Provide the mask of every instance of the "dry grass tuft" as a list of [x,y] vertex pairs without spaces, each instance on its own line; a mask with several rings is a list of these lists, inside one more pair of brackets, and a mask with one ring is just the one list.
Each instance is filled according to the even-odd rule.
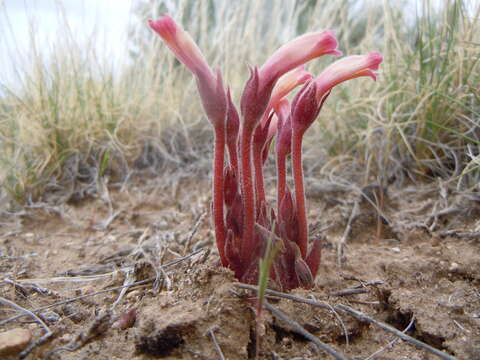
[[[66,30],[55,39],[48,57],[40,46],[32,29],[30,54],[21,54],[10,48],[10,57],[19,59],[14,84],[0,80],[0,151],[2,199],[20,203],[43,194],[46,189],[62,189],[83,181],[95,188],[98,179],[107,175],[125,179],[134,171],[154,169],[169,163],[175,166],[200,163],[202,169],[208,168],[210,134],[196,93],[193,79],[173,58],[145,25],[145,20],[168,9],[195,38],[211,63],[221,68],[237,100],[246,78],[247,64],[260,64],[280,44],[300,33],[323,28],[334,28],[346,54],[364,53],[375,48],[385,55],[381,78],[376,84],[366,81],[354,81],[334,91],[310,135],[311,175],[345,176],[349,172],[361,174],[360,185],[376,182],[383,185],[421,179],[430,180],[440,177],[461,190],[478,191],[479,170],[480,66],[480,7],[463,1],[447,1],[443,7],[437,9],[427,0],[421,2],[413,20],[404,6],[376,1],[272,1],[240,2],[182,0],[171,10],[163,0],[154,9],[138,1],[130,31],[130,53],[126,54],[120,69],[114,67],[107,54],[99,53],[95,44],[101,34],[89,42],[78,42],[61,10],[58,15]],[[9,44],[15,43],[15,26],[1,7],[0,17],[10,23],[10,30],[0,34],[0,41]],[[321,59],[308,68],[317,74],[331,59]]]

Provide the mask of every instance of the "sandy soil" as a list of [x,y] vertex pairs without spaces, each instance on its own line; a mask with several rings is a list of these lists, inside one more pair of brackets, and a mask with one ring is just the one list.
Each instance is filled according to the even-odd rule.
[[[41,205],[1,219],[0,248],[0,277],[7,280],[0,284],[0,295],[30,310],[100,291],[156,277],[156,281],[106,292],[49,308],[38,313],[54,333],[51,339],[34,350],[29,358],[74,359],[220,359],[215,341],[226,359],[253,359],[257,339],[260,359],[311,359],[330,358],[288,325],[265,311],[256,337],[254,293],[234,287],[235,280],[229,271],[219,267],[209,219],[209,183],[202,181],[182,181],[175,187],[156,179],[105,191],[96,198],[58,206]],[[402,331],[458,359],[480,359],[480,239],[472,235],[480,227],[478,205],[452,194],[446,195],[434,187],[421,187],[382,191],[374,187],[363,188],[366,198],[357,191],[322,183],[309,187],[311,236],[325,236],[321,268],[313,290],[297,289],[291,293],[302,298],[312,298],[331,305],[332,309],[321,308],[284,299],[270,298],[269,302],[318,338],[350,359],[433,359],[437,357],[404,341],[372,324],[333,309],[335,305],[345,304]],[[0,331],[21,327],[32,330],[34,338],[39,338],[45,330],[27,316],[2,323]],[[16,310],[3,305],[0,309],[0,321],[16,315]],[[196,251],[194,255],[177,263],[161,267]],[[354,288],[360,293],[345,295],[341,291]],[[366,197],[376,204],[376,209],[367,201]]]

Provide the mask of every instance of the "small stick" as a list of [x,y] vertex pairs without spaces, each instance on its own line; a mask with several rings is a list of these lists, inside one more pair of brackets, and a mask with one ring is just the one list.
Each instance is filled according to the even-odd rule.
[[77,333],[73,339],[68,344],[64,346],[58,347],[48,352],[45,358],[50,360],[52,355],[61,351],[66,351],[71,352],[75,351],[79,349],[85,345],[93,339],[104,334],[111,327],[112,321],[112,310],[107,310],[99,313],[99,315],[83,330]]
[[348,220],[347,225],[337,247],[337,265],[341,267],[341,261],[344,254],[344,246],[346,245],[349,234],[350,235],[352,228],[352,224],[359,211],[359,201],[355,201],[351,214]]
[[346,312],[360,320],[365,321],[371,322],[387,331],[391,332],[403,340],[423,349],[431,353],[436,355],[441,358],[447,360],[457,360],[457,359],[433,347],[414,338],[409,336],[398,330],[388,325],[370,317],[369,316],[358,311],[343,304],[339,304],[333,308],[335,308]]
[[350,302],[351,303],[353,303],[365,305],[380,305],[380,301],[364,301],[351,299]]
[[[360,281],[362,283],[353,287],[356,288],[354,289],[370,286],[383,285],[384,283],[384,282],[380,280],[375,280],[377,281],[372,281],[364,283],[365,282]],[[353,280],[359,281],[357,278]]]
[[[150,278],[129,284],[127,284],[107,289],[102,290],[88,294],[83,295],[55,303],[41,307],[31,311],[33,313],[37,313],[47,309],[70,303],[89,297],[127,288],[133,287],[139,285],[143,285],[154,281],[158,278],[155,276]],[[203,249],[200,249],[186,256],[173,261],[162,266],[160,266],[164,269],[170,267],[186,260],[194,256],[203,251]],[[0,321],[0,326],[17,319],[27,315],[24,313],[18,314],[7,319]]]
[[331,355],[338,360],[349,360],[344,356],[336,352],[333,348],[319,340],[319,339],[302,327],[301,325],[294,321],[289,319],[284,313],[272,306],[267,302],[265,300],[265,308],[271,312],[277,317],[288,324],[290,326],[297,332],[315,344],[320,348],[327,353]]
[[367,282],[363,280],[356,277],[346,276],[341,275],[344,280],[350,280],[354,281],[359,282],[359,284],[354,286],[353,285],[353,289],[365,288],[368,286],[374,286],[381,285],[385,284],[384,281],[379,280],[371,281]]
[[[428,219],[426,223],[427,228],[430,233],[431,233],[438,227],[436,226],[438,219],[438,215],[436,214],[438,205],[438,200],[434,205],[433,207],[432,214]],[[428,226],[428,222],[429,223],[431,222],[430,226]]]
[[[436,224],[437,224],[439,218],[442,216],[448,215],[454,213],[461,212],[462,210],[461,208],[457,207],[454,206],[437,211],[437,206],[438,202],[434,203],[434,207],[430,216],[426,221],[426,226],[428,226],[428,231],[433,232],[437,228]],[[428,225],[431,221],[431,225],[429,227]]]
[[200,214],[197,219],[188,237],[185,242],[184,248],[184,252],[186,252],[188,249],[193,238],[198,230],[204,219],[206,215],[205,211],[204,213]]
[[366,289],[360,289],[356,288],[358,289],[347,289],[334,292],[327,294],[330,296],[346,296],[350,295],[359,294],[368,293],[368,290]]
[[456,238],[463,239],[479,239],[480,237],[480,232],[470,232],[472,233],[452,230],[448,231],[444,231],[439,234],[440,238],[445,238],[449,236]]
[[210,358],[203,354],[203,353],[186,348],[185,351],[186,352],[192,355],[194,355],[195,358],[200,358],[208,360],[212,360]]
[[225,360],[225,358],[221,349],[217,341],[212,327],[208,330],[208,332],[211,337],[215,347],[217,353],[220,359],[221,360]]
[[120,293],[114,303],[112,304],[111,309],[114,309],[122,299],[126,293],[129,287],[127,286],[133,284],[135,281],[134,270],[132,270],[128,272],[123,285],[124,286],[120,291]]
[[[370,355],[366,358],[363,360],[368,360],[372,359],[383,352],[387,349],[393,347],[394,344],[398,342],[399,338],[394,338],[396,339],[391,340],[388,344]],[[413,316],[410,322],[407,326],[402,332],[405,333],[412,327],[415,321],[415,319]]]
[[19,355],[19,359],[25,359],[30,353],[34,349],[39,346],[45,343],[53,334],[53,332],[51,332],[45,334],[27,346]]
[[459,327],[460,329],[466,333],[470,333],[471,331],[464,328],[458,321],[454,320],[453,319],[453,323]]
[[19,355],[20,359],[24,359],[34,348],[42,344],[48,340],[53,334],[53,333],[47,325],[42,319],[32,312],[13,302],[0,296],[0,303],[3,303],[5,305],[10,306],[18,310],[31,317],[43,327],[45,331],[45,334],[37,340],[32,343],[23,350]]
[[10,306],[24,313],[24,315],[27,315],[31,317],[37,322],[45,329],[46,333],[51,333],[51,331],[44,321],[38,316],[29,310],[24,308],[21,306],[11,301],[0,296],[0,303],[2,303],[5,305]]
[[20,288],[24,291],[31,289],[36,292],[43,295],[47,295],[57,297],[63,297],[58,292],[45,288],[43,288],[32,282],[29,282],[19,283],[5,277],[4,282],[12,285],[16,287]]
[[[325,303],[320,302],[315,300],[302,298],[297,296],[276,291],[267,289],[265,291],[266,294],[277,297],[284,298],[299,302],[304,303],[329,310],[331,310],[331,306]],[[257,291],[257,286],[250,285],[241,283],[233,283],[233,286],[244,289],[255,291]]]
[[[329,304],[326,304],[330,306],[330,309],[339,322],[344,333],[345,338],[345,342],[347,347],[348,348],[350,344],[349,339],[349,337],[347,329],[343,320],[336,310]],[[314,300],[316,300],[316,299],[313,294],[309,296]]]
[[[164,282],[166,285],[167,292],[168,291],[170,291],[172,287],[172,283],[169,276],[168,275],[165,270],[161,267],[160,267],[159,271],[161,274],[163,278],[163,281],[161,285],[160,283],[158,287],[156,283],[154,287],[156,291],[157,289],[158,288],[163,288]],[[157,278],[159,278],[158,276],[157,274]]]
[[[92,230],[100,231],[104,231],[107,230],[110,225],[123,211],[124,210],[119,210],[114,213],[113,213],[106,219],[91,227]],[[113,212],[112,208],[110,211]],[[112,205],[108,206],[111,207],[111,206]],[[109,203],[110,205],[110,200]]]

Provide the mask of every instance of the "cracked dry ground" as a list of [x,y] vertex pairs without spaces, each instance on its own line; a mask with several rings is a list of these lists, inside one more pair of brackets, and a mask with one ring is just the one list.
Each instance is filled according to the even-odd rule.
[[[234,278],[228,270],[219,268],[209,217],[209,183],[182,179],[174,186],[158,179],[138,182],[120,189],[112,187],[96,198],[83,200],[79,203],[54,206],[40,205],[2,218],[0,241],[0,277],[7,280],[0,284],[0,295],[30,310],[79,296],[157,276],[157,280],[119,290],[106,292],[38,312],[54,333],[50,341],[36,348],[29,358],[74,359],[219,359],[213,340],[217,342],[226,359],[247,359],[253,357],[255,320],[250,292],[233,287]],[[330,305],[345,304],[393,326],[430,345],[460,359],[480,359],[480,241],[474,234],[479,228],[479,204],[455,194],[442,194],[434,187],[391,189],[381,193],[374,187],[364,189],[380,207],[383,217],[356,191],[343,189],[327,183],[310,184],[309,207],[311,236],[325,235],[321,269],[313,291],[295,290],[293,294],[306,298],[313,297]],[[432,355],[401,340],[370,323],[360,321],[348,315],[287,300],[270,299],[271,303],[316,336],[350,359],[435,359]],[[265,312],[263,324],[260,328],[259,359],[316,359],[330,358],[288,326]],[[27,316],[2,324],[1,330],[27,327],[37,339],[44,330]],[[0,309],[0,322],[16,314],[14,310],[3,305]],[[350,218],[351,226],[340,257],[337,250]],[[204,249],[188,259],[164,268],[159,267],[200,249]],[[361,293],[339,296],[336,292],[356,287]]]

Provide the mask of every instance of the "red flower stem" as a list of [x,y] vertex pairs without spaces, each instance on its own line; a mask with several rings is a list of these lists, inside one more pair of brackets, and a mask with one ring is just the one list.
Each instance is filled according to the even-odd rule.
[[295,191],[295,196],[299,229],[298,244],[302,256],[305,260],[307,251],[308,239],[308,227],[306,215],[306,209],[303,177],[302,158],[302,143],[303,133],[293,130],[292,139],[292,168]]
[[258,207],[257,211],[261,211],[261,207],[265,206],[266,201],[263,172],[263,168],[262,149],[257,147],[254,143],[253,162],[254,166],[255,182],[256,198],[256,203]]
[[252,130],[242,129],[240,148],[240,163],[241,187],[243,207],[243,236],[241,248],[241,258],[243,263],[248,266],[251,255],[254,248],[254,241],[255,209],[255,197],[253,184],[251,163],[252,143]]
[[233,142],[228,142],[227,144],[229,156],[230,164],[233,169],[234,172],[238,180],[238,163],[237,144],[236,142],[232,143]]
[[276,158],[277,162],[277,217],[280,213],[280,209],[281,203],[285,196],[286,190],[286,156],[284,152],[279,151]]
[[214,149],[213,170],[213,217],[215,232],[216,242],[220,258],[223,266],[228,266],[228,262],[225,255],[225,249],[226,233],[224,219],[224,167],[225,145],[225,126],[215,126],[215,133]]

